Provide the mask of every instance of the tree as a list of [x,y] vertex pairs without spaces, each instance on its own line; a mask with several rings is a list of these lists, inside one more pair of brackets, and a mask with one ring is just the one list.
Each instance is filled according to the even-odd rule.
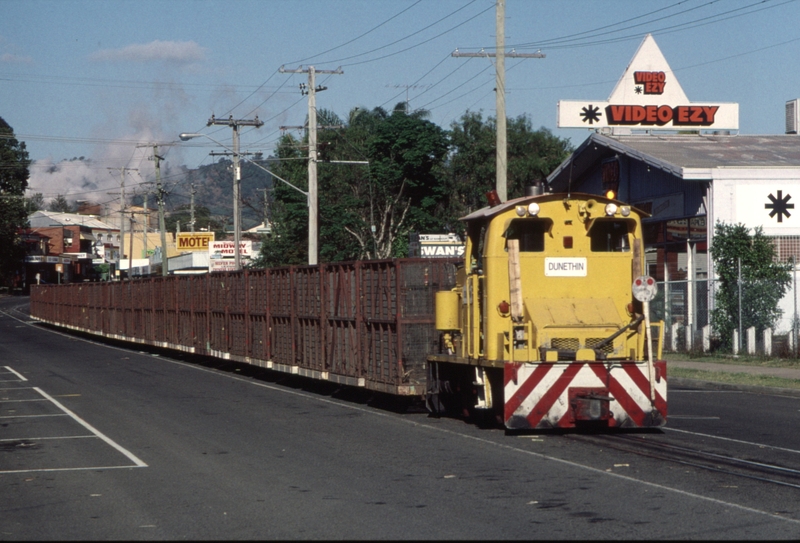
[[[367,154],[370,164],[367,205],[360,207],[358,215],[360,222],[350,232],[359,242],[363,253],[374,258],[405,256],[407,235],[411,231],[428,231],[441,229],[441,221],[437,214],[437,205],[445,196],[444,187],[442,183],[444,162],[448,148],[447,132],[424,118],[426,113],[419,112],[409,115],[397,107],[392,114],[381,119],[367,141]],[[374,111],[380,117],[381,111]]]
[[26,204],[26,213],[29,215],[37,211],[43,210],[45,207],[43,193],[36,193],[30,197],[25,199]]
[[[741,326],[743,330],[754,326],[759,331],[774,327],[782,312],[777,305],[787,291],[791,278],[791,264],[782,264],[776,261],[775,247],[759,226],[753,233],[743,224],[732,225],[719,222],[715,226],[715,231],[711,251],[717,277],[714,309],[711,314],[712,325],[724,349],[732,349],[732,333],[739,328],[739,312],[741,306]],[[739,298],[739,262],[741,262],[741,302]]]
[[[403,240],[412,229],[439,228],[436,204],[442,199],[442,168],[448,147],[446,132],[424,118],[426,112],[405,113],[404,108],[397,108],[390,114],[381,108],[370,110],[354,108],[350,113],[347,123],[329,111],[321,110],[318,116],[320,125],[345,125],[337,131],[320,131],[318,135],[319,246],[321,262],[327,262],[368,258],[386,258],[406,255]],[[307,262],[308,209],[306,197],[283,183],[275,181],[273,236],[262,245],[262,257],[258,264],[273,265]],[[280,141],[270,168],[277,174],[302,190],[307,190],[307,166],[304,147],[307,143],[287,134]]]
[[55,198],[51,199],[50,204],[49,202],[48,210],[52,212],[71,213],[72,211],[72,206],[67,200],[65,196],[59,193]]
[[[496,120],[490,116],[485,122],[481,113],[468,111],[459,120],[451,125],[450,135],[451,149],[447,169],[448,201],[440,213],[448,217],[448,222],[454,225],[459,217],[486,206],[485,194],[496,187]],[[569,141],[555,136],[545,127],[533,131],[530,120],[524,115],[508,121],[507,126],[507,186],[509,199],[524,196],[526,186],[544,182],[546,177],[573,151]]]
[[15,277],[23,269],[25,252],[19,233],[20,229],[26,228],[28,223],[24,195],[28,183],[30,162],[25,143],[17,140],[11,127],[4,119],[0,117],[0,284],[11,286]]

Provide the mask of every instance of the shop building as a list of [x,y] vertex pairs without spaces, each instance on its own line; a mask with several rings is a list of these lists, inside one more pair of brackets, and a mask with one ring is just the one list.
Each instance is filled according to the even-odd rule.
[[[797,100],[775,106],[787,109],[787,127],[775,127],[785,133],[773,135],[742,135],[738,133],[738,103],[689,102],[651,35],[647,35],[607,101],[560,101],[558,111],[559,127],[589,127],[595,130],[548,178],[549,189],[554,192],[615,193],[616,197],[652,214],[644,222],[647,272],[659,280],[665,294],[659,317],[666,319],[668,327],[679,324],[695,332],[709,323],[709,311],[714,305],[713,287],[714,269],[709,250],[717,221],[761,228],[774,242],[781,262],[800,258],[800,206],[795,213],[794,205],[800,198],[800,140],[792,111],[800,111]],[[789,331],[795,310],[795,294],[792,290],[780,304],[784,314],[776,331]]]
[[117,262],[119,246],[119,231],[112,226],[90,216],[67,213],[38,211],[29,216],[30,227],[22,234],[29,252],[26,257],[26,286],[37,282],[54,283],[74,282],[100,279],[99,275],[93,267],[98,264]]

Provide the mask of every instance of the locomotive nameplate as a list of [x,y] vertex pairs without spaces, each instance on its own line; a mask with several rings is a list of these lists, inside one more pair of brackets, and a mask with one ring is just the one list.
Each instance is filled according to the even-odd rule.
[[556,276],[569,277],[583,277],[587,276],[587,258],[569,258],[545,257],[545,276],[552,277]]

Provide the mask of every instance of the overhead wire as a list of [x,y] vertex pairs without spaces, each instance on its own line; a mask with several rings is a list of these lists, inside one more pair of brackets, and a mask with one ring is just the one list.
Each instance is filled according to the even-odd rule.
[[[341,58],[321,61],[326,64],[333,64],[371,54],[382,50],[409,39],[418,34],[433,27],[473,4],[479,0],[471,0],[470,2],[424,27],[401,38],[371,50]],[[427,42],[442,36],[470,21],[476,17],[494,8],[493,4],[486,9],[467,20],[427,40],[420,42],[409,48],[380,57],[363,61],[345,64],[345,66],[351,66],[379,60],[414,48]]]
[[313,59],[338,49],[355,42],[371,33],[421,3],[422,0],[416,0],[418,1],[404,9],[388,19],[382,22],[356,37],[341,44],[324,51],[303,59],[292,61],[284,64],[291,64],[302,63]]
[[[691,30],[701,26],[705,26],[771,9],[796,1],[797,0],[786,0],[778,4],[766,6],[743,13],[736,13],[774,0],[760,0],[751,4],[721,13],[711,15],[692,21],[680,23],[674,25],[648,30],[649,34],[661,35]],[[548,44],[546,40],[542,42],[532,42],[524,44],[516,44],[512,46],[519,49],[531,49],[545,47],[550,50],[578,48],[616,43],[641,38],[641,32],[618,37],[578,43],[552,43]],[[597,36],[624,31],[639,27],[652,22],[638,24],[633,26],[599,34]],[[715,2],[709,2],[707,5]]]

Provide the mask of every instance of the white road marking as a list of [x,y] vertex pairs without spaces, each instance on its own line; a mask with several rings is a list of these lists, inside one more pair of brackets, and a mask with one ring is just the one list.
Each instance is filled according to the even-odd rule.
[[703,416],[681,415],[669,415],[668,418],[670,419],[693,420],[720,420],[720,416]]
[[5,366],[6,369],[10,372],[17,376],[21,381],[29,381],[24,376],[10,367],[9,366]]
[[48,441],[52,440],[73,439],[80,439],[87,438],[96,439],[96,435],[77,435],[75,436],[65,436],[43,437],[19,438],[0,439],[0,442],[6,442],[29,441]]
[[64,406],[54,398],[39,388],[33,387],[37,392],[50,401],[80,424],[99,438],[131,460],[137,467],[147,467],[147,465],[130,452],[109,438]]

